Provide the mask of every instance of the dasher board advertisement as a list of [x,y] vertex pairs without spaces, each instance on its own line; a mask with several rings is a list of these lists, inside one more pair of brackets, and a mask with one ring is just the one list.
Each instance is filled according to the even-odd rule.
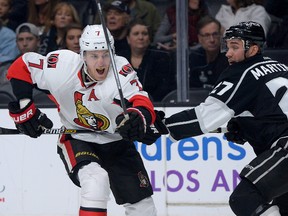
[[[249,144],[239,145],[227,141],[222,134],[210,133],[205,135],[185,139],[173,143],[168,136],[163,136],[150,146],[135,142],[136,147],[140,153],[146,166],[154,193],[153,198],[157,208],[158,216],[230,216],[234,215],[228,205],[229,196],[240,180],[239,175],[243,167],[254,158],[254,154]],[[58,135],[43,135],[36,139],[31,138],[24,135],[0,135],[0,216],[78,216],[80,190],[71,182],[57,153],[57,141]],[[112,194],[108,206],[108,216],[125,216],[124,207],[116,205]],[[62,127],[56,109],[41,109],[53,122],[55,128]],[[1,109],[1,127],[15,128],[14,124],[8,114],[7,109]],[[158,108],[165,112],[167,116],[184,109],[184,107],[171,107],[167,108]]]

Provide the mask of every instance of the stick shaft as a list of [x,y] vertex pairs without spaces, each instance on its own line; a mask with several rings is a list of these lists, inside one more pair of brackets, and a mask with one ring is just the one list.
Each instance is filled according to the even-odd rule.
[[118,73],[117,74],[117,69],[115,61],[114,56],[109,39],[106,25],[104,15],[103,17],[102,8],[100,2],[100,0],[96,0],[96,4],[98,9],[99,15],[103,29],[107,45],[111,61],[113,71],[115,79],[119,94],[120,98],[120,100],[124,115],[126,120],[130,119],[129,118],[125,102],[121,85]]
[[[61,134],[59,133],[68,134],[86,133],[106,133],[104,132],[96,132],[89,130],[70,129],[57,128],[53,128],[51,129],[44,129],[43,134]],[[6,128],[0,127],[0,135],[11,135],[20,134],[21,136],[22,132],[21,134],[17,129]]]
[[[100,132],[88,130],[70,129],[57,128],[54,128],[50,129],[44,129],[43,134],[60,134],[60,133],[65,134],[69,134],[86,133],[101,133],[99,134],[108,133],[106,132]],[[0,135],[9,135],[22,134],[16,129],[6,128],[0,127]],[[227,131],[227,129],[225,128],[217,128],[216,130],[209,132],[212,133],[226,133]]]
[[228,132],[227,128],[219,128],[221,127],[218,128],[214,130],[209,132],[210,133],[224,133]]

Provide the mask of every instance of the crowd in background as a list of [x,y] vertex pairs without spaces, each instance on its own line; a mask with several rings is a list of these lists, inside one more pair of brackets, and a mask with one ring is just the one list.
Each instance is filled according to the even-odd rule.
[[[115,54],[126,57],[137,72],[144,89],[150,94],[152,100],[160,103],[168,93],[176,89],[176,54],[177,45],[176,22],[177,13],[175,0],[158,1],[140,0],[101,0],[107,26],[115,40]],[[264,28],[267,38],[266,48],[288,49],[288,0],[226,0],[221,1],[207,0],[188,0],[188,45],[190,49],[189,58],[189,87],[194,88],[203,88],[212,89],[219,75],[228,65],[225,54],[221,53],[221,39],[224,32],[228,27],[242,21],[252,20],[260,23]],[[83,29],[88,24],[96,24],[100,23],[95,0],[0,0],[0,86],[7,82],[5,75],[10,64],[17,58],[23,54],[30,51],[45,55],[52,51],[60,49],[67,49],[80,53],[79,39]]]

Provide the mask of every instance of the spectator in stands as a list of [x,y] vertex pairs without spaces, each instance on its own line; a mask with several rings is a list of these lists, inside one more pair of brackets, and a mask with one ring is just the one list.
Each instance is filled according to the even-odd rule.
[[[161,18],[157,9],[154,4],[148,1],[138,0],[119,0],[129,5],[130,13],[131,20],[136,19],[142,19],[151,29],[151,40],[153,40],[153,38],[160,24],[161,20]],[[114,0],[108,0],[109,3],[113,1]]]
[[221,45],[221,25],[219,21],[214,18],[210,16],[205,16],[198,21],[197,27],[197,31],[198,35],[199,45],[192,48],[189,55],[189,66],[190,70],[189,77],[189,86],[193,88],[194,87],[198,87],[212,89],[220,74],[228,65],[227,56],[226,58],[225,53],[220,53]]
[[[156,33],[154,39],[154,44],[163,49],[168,50],[176,50],[176,3],[168,8]],[[208,14],[208,8],[204,0],[188,0],[188,37],[188,45],[191,47],[197,44],[198,42],[196,26],[200,18]]]
[[138,0],[121,0],[128,3],[131,14],[130,13],[131,19],[137,19],[135,18],[142,19],[151,29],[151,40],[153,40],[153,38],[160,24],[161,20],[161,18],[158,11],[154,4],[148,1]]
[[[77,10],[81,23],[82,26],[90,25],[95,23],[96,16],[98,15],[97,12],[98,12],[95,0],[61,0],[64,1],[71,3]],[[105,0],[100,0],[101,5],[105,2],[107,1]]]
[[228,5],[221,5],[221,6],[215,17],[218,21],[219,20],[223,28],[222,29],[222,33],[228,28],[231,26],[243,21],[254,21],[260,24],[261,24],[264,29],[266,36],[268,32],[271,24],[271,19],[269,15],[263,6],[263,0],[227,0]]
[[51,20],[53,9],[55,6],[59,1],[60,0],[49,0],[51,1],[43,0],[28,0],[28,22],[33,24],[37,26],[39,29],[39,34],[40,36],[45,32],[46,34],[49,30],[51,25]]
[[4,26],[2,26],[2,23],[0,19],[0,42],[1,40],[0,47],[0,84],[7,83],[8,81],[6,77],[7,70],[10,65],[19,54],[19,51],[16,44],[16,35],[14,31]]
[[28,0],[12,0],[11,5],[11,10],[10,10],[8,15],[9,21],[7,25],[7,26],[15,31],[17,27],[18,26],[23,23],[27,21],[28,15]]
[[31,23],[24,23],[20,25],[19,25],[16,30],[16,40],[17,46],[19,50],[21,55],[27,52],[38,52],[39,47],[40,43],[39,32],[38,28],[33,24]]
[[270,27],[270,31],[268,32],[267,41],[267,47],[270,48],[283,48],[287,49],[288,47],[288,0],[266,0],[265,4],[265,8],[268,13],[275,19],[273,20],[272,18],[272,26]]
[[65,30],[68,25],[72,23],[76,23],[80,24],[80,20],[76,10],[73,5],[67,2],[59,2],[54,8],[52,14],[52,24],[49,31],[41,36],[41,40],[39,52],[40,54],[45,55],[50,52],[58,49],[63,48],[63,42],[64,38]]
[[[21,11],[22,12],[22,16],[19,16],[17,9],[18,10],[25,10],[25,2],[27,1],[11,0],[0,0],[0,18],[2,21],[2,25],[7,27],[15,31],[16,28],[21,21],[23,21],[23,16],[25,17],[26,14]],[[20,17],[15,17],[15,15],[17,15]]]
[[67,26],[66,31],[64,38],[64,42],[63,47],[67,49],[71,50],[77,53],[80,53],[80,47],[79,40],[81,36],[83,29],[82,25],[77,23],[71,23],[71,24]]
[[11,8],[11,1],[13,0],[0,0],[0,19],[2,20],[2,24],[3,26],[7,26],[7,24],[9,21],[8,15]]
[[150,29],[143,20],[139,19],[135,19],[130,23],[128,27],[128,31],[127,40],[130,46],[130,50],[122,50],[119,55],[123,56],[128,59],[135,71],[136,71],[144,90],[149,93],[151,99],[155,102],[161,101],[164,96],[169,92],[177,85],[172,83],[175,82],[175,78],[174,74],[177,74],[172,70],[171,63],[170,54],[171,53],[154,49],[150,46],[151,42],[151,33]]
[[119,51],[129,49],[129,44],[128,46],[126,35],[127,37],[127,30],[128,24],[130,21],[130,10],[128,6],[125,2],[119,1],[113,1],[112,3],[108,4],[105,8],[106,21],[107,27],[110,31],[114,39],[115,51],[117,55]]

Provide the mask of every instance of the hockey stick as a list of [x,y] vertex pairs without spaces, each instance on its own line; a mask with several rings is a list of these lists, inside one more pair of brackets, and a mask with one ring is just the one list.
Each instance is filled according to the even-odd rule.
[[[93,131],[89,130],[73,129],[57,128],[54,128],[50,129],[44,129],[43,134],[61,134],[61,133],[65,134],[69,134],[86,133],[99,133],[101,134],[106,133],[108,132]],[[15,129],[7,128],[0,127],[0,135],[9,135],[22,134],[19,130]]]
[[210,133],[224,133],[228,132],[227,128],[222,128],[220,127],[214,130],[209,132]]
[[125,102],[121,85],[120,80],[118,75],[115,61],[112,48],[110,43],[109,40],[107,29],[104,17],[102,12],[102,8],[100,2],[100,0],[96,0],[96,4],[98,9],[99,15],[103,29],[107,45],[111,61],[113,71],[115,79],[119,94],[120,98],[120,100],[124,115],[124,121],[119,125],[124,124],[125,120],[129,120],[129,116],[127,110]]
[[[86,133],[96,133],[103,134],[108,132],[93,131],[89,130],[73,129],[57,128],[53,128],[51,129],[44,129],[43,134],[69,134]],[[19,134],[21,135],[22,133],[16,129],[6,128],[0,127],[0,135],[12,135]],[[211,133],[226,133],[227,131],[227,129],[225,128],[216,128],[218,129],[208,132]]]

